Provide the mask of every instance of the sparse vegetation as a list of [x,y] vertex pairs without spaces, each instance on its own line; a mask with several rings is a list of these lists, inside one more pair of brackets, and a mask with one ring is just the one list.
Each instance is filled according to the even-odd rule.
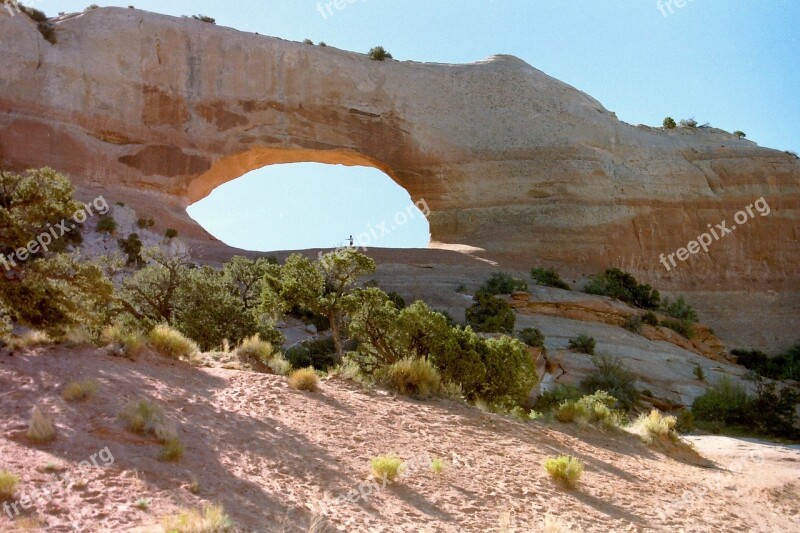
[[166,533],[220,533],[233,531],[234,525],[232,521],[225,512],[222,506],[214,505],[206,505],[200,510],[185,510],[173,516],[162,518],[161,525]]
[[260,336],[257,334],[243,340],[241,344],[236,350],[236,354],[244,361],[256,362],[267,365],[276,353],[273,345],[269,342],[261,340]]
[[536,267],[531,269],[531,276],[539,285],[557,288],[567,290],[571,290],[571,287],[561,279],[559,274],[555,270],[547,268]]
[[191,17],[192,19],[211,24],[216,24],[216,20],[213,18],[205,15],[199,14],[201,15],[194,15]]
[[637,315],[633,315],[624,322],[623,328],[633,333],[641,333],[643,325],[643,322],[641,317]]
[[127,258],[127,265],[132,267],[139,268],[145,266],[145,262],[142,256],[143,245],[137,233],[132,233],[126,238],[118,239],[118,244]]
[[155,224],[155,223],[154,219],[150,218],[139,218],[137,221],[137,226],[142,229],[152,228]]
[[143,399],[128,403],[119,415],[122,420],[125,421],[129,430],[135,433],[146,434],[153,434],[161,443],[166,443],[172,440],[177,440],[177,432],[173,423],[167,419],[158,405],[151,401]]
[[6,343],[10,350],[17,350],[24,351],[39,347],[52,345],[53,341],[47,333],[37,330],[29,330],[24,332],[21,336],[14,336],[7,338]]
[[575,400],[563,400],[554,411],[554,417],[561,422],[570,423],[575,422],[583,424],[593,424],[605,428],[615,428],[620,426],[624,417],[620,412],[613,409],[614,405],[618,403],[617,399],[604,391],[600,390],[591,394],[583,396]]
[[440,458],[434,457],[431,462],[430,468],[433,473],[437,474],[441,474],[445,469],[445,461]]
[[660,325],[669,329],[671,329],[687,339],[691,339],[695,336],[695,332],[691,322],[686,320],[669,319],[661,321]]
[[168,228],[165,232],[165,237],[168,239],[172,239],[178,236],[178,232],[176,229],[172,228]]
[[400,394],[421,398],[426,398],[439,392],[441,387],[441,378],[438,371],[429,361],[419,358],[405,358],[387,367],[384,380],[390,389]]
[[285,359],[281,354],[277,354],[271,358],[267,364],[267,365],[273,373],[284,376],[289,374],[292,370],[292,366],[290,362]]
[[576,352],[590,355],[594,355],[596,347],[596,339],[585,334],[581,334],[577,337],[569,340],[568,345],[569,349]]
[[661,304],[661,311],[673,318],[680,320],[692,322],[698,322],[698,316],[693,307],[684,300],[683,296],[679,296],[676,301],[671,302],[669,298],[664,298]]
[[128,330],[121,324],[116,324],[107,326],[103,329],[100,339],[102,344],[107,347],[113,353],[117,355],[133,358],[139,355],[145,347],[145,339],[140,333]]
[[656,409],[654,409],[648,414],[642,413],[636,421],[631,426],[631,431],[639,435],[646,444],[651,445],[658,443],[671,442],[676,442],[680,439],[676,429],[678,419],[673,416],[666,416]]
[[632,275],[614,267],[592,277],[583,289],[586,293],[611,297],[645,310],[655,310],[659,308],[660,300],[659,292],[646,284],[640,284]]
[[403,468],[403,460],[395,456],[380,456],[372,459],[370,464],[374,477],[380,480],[394,481],[401,475]]
[[515,315],[509,304],[500,298],[484,292],[479,291],[473,298],[474,304],[468,308],[465,313],[467,323],[477,331],[489,333],[503,333],[510,334],[513,330],[516,319]]
[[705,380],[705,376],[704,371],[702,367],[698,365],[697,367],[696,365],[693,372],[695,376],[699,381],[704,382]]
[[588,375],[580,382],[580,389],[586,393],[592,393],[596,391],[606,391],[617,400],[618,407],[627,410],[634,406],[640,395],[635,386],[637,377],[628,370],[620,358],[603,353],[591,358],[597,369]]
[[558,407],[563,401],[572,401],[580,399],[582,394],[576,386],[563,384],[556,384],[556,385],[541,393],[537,399],[534,408],[540,411],[546,411]]
[[544,467],[552,479],[562,484],[569,489],[574,489],[578,485],[584,469],[583,464],[573,457],[563,455],[555,458],[550,458],[545,461]]
[[690,119],[681,119],[680,121],[680,125],[681,127],[690,128],[695,128],[698,126],[698,122],[693,118],[688,118]]
[[160,460],[173,462],[178,461],[183,457],[185,450],[184,446],[177,437],[176,438],[172,438],[164,442],[159,457]]
[[148,510],[151,504],[151,500],[148,498],[138,498],[134,504],[135,507],[139,509],[144,511]]
[[800,381],[800,344],[798,344],[781,354],[771,357],[761,351],[755,350],[747,350],[737,349],[731,350],[731,354],[737,356],[737,363],[753,371],[762,376],[772,379],[786,379]]
[[523,291],[528,291],[528,285],[523,279],[516,278],[505,272],[494,272],[483,284],[479,291],[491,295],[509,295],[515,292]]
[[98,232],[111,234],[115,232],[117,228],[117,224],[114,218],[110,215],[104,215],[98,220],[96,228]]
[[90,398],[98,391],[98,382],[93,379],[83,379],[85,380],[69,382],[62,391],[62,397],[67,401],[71,402],[85,400]]
[[517,333],[517,338],[522,342],[528,346],[533,347],[544,347],[545,338],[541,331],[536,328],[526,328]]
[[319,379],[314,369],[312,368],[306,368],[294,371],[289,378],[289,385],[294,389],[303,391],[314,392],[318,390],[319,383]]
[[10,500],[15,496],[19,483],[19,476],[18,476],[7,470],[0,470],[0,500]]
[[672,117],[667,117],[663,120],[662,124],[664,128],[668,129],[672,129],[676,128],[677,125],[675,121]]
[[728,376],[723,376],[716,384],[712,386],[702,395],[696,398],[692,406],[692,412],[696,419],[705,421],[720,422],[731,425],[747,425],[750,420],[750,415],[752,404],[752,400],[743,386],[734,382]]
[[733,135],[740,139],[742,139],[746,137],[746,133],[740,130],[737,130],[733,132]]
[[27,432],[27,438],[33,442],[40,443],[46,443],[55,439],[56,433],[55,428],[49,416],[38,406],[33,409]]
[[392,55],[388,52],[381,46],[371,48],[368,54],[370,59],[377,61],[383,61],[387,59],[393,59]]
[[305,44],[312,45],[313,47],[314,43],[311,39],[307,39],[307,38],[303,40],[304,45]]
[[174,359],[188,358],[198,353],[199,349],[195,343],[186,337],[180,332],[166,325],[157,325],[151,331],[148,336],[148,341],[155,351],[167,357]]
[[647,325],[654,326],[658,326],[659,322],[657,317],[655,313],[651,311],[646,311],[642,316],[642,323]]

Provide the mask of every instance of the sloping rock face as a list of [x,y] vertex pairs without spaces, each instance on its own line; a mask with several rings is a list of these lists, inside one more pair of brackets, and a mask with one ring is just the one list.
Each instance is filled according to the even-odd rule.
[[[13,169],[49,165],[76,178],[83,192],[102,191],[179,230],[188,243],[199,248],[215,246],[209,236],[185,214],[185,207],[209,194],[217,186],[267,164],[308,161],[377,167],[430,207],[431,246],[467,245],[505,266],[555,265],[571,276],[582,276],[612,266],[622,267],[661,289],[756,292],[797,290],[800,286],[799,247],[800,162],[794,157],[712,129],[667,130],[626,125],[592,98],[511,56],[497,56],[468,66],[370,60],[364,55],[250,34],[195,21],[118,8],[101,8],[55,20],[56,45],[45,40],[28,17],[0,12],[0,157]],[[734,226],[733,216],[763,196],[770,214],[756,213],[732,233],[668,270],[659,262],[719,222]]]

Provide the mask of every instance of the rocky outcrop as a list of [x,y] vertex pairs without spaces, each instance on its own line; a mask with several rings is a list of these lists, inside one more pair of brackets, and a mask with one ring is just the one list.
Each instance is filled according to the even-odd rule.
[[[594,99],[509,55],[465,65],[370,61],[365,55],[245,33],[196,21],[119,8],[101,8],[53,20],[55,45],[44,39],[32,20],[0,10],[0,158],[13,169],[49,165],[74,177],[86,193],[99,189],[179,231],[189,244],[204,253],[219,245],[186,215],[185,208],[225,182],[268,164],[306,161],[371,166],[381,170],[430,207],[431,247],[467,245],[479,255],[507,266],[538,264],[558,265],[566,275],[581,276],[611,266],[622,267],[662,289],[733,291],[796,290],[800,283],[798,231],[800,200],[800,161],[716,129],[658,129],[624,124]],[[659,262],[660,254],[671,254],[723,219],[731,226],[734,214],[763,196],[771,209],[769,216],[757,216],[721,241],[668,271]]]

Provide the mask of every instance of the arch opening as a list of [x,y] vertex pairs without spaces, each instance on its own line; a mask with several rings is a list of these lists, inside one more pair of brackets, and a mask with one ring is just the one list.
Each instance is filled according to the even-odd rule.
[[187,208],[188,215],[216,238],[228,245],[245,250],[261,252],[341,247],[349,244],[351,236],[355,246],[369,248],[427,248],[430,241],[430,228],[427,218],[430,211],[425,200],[414,202],[407,191],[387,174],[372,166],[347,166],[339,164],[298,162],[267,165],[225,182],[209,191],[196,188],[190,199],[197,200]]

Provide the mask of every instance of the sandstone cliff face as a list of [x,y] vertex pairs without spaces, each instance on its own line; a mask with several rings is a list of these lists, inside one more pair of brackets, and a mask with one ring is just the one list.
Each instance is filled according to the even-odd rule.
[[[268,164],[305,161],[376,166],[409,191],[414,200],[425,198],[431,209],[432,246],[468,245],[482,250],[480,255],[513,266],[557,264],[570,276],[585,275],[610,266],[619,266],[663,289],[718,291],[796,290],[800,287],[799,246],[800,164],[794,157],[712,129],[665,130],[627,125],[592,98],[511,56],[497,56],[468,66],[370,60],[364,55],[255,35],[194,21],[117,8],[102,8],[56,21],[56,45],[45,41],[29,18],[0,12],[0,156],[13,168],[49,165],[74,177],[85,191],[99,188],[155,215],[201,248],[211,238],[185,214],[185,207],[223,183]],[[667,273],[658,255],[672,253],[714,224],[727,220],[763,195],[772,213],[756,218]]]

